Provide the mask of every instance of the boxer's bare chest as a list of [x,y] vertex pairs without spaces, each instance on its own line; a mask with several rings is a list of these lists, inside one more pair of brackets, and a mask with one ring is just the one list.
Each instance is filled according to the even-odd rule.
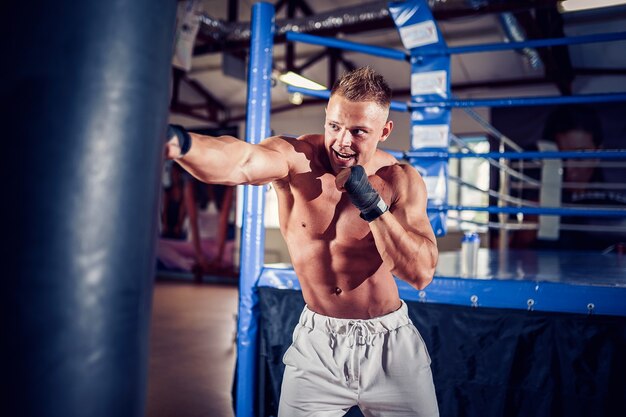
[[[321,170],[314,170],[293,175],[290,180],[289,186],[278,190],[281,215],[281,225],[287,242],[309,240],[352,246],[373,245],[373,239],[368,223],[359,217],[359,211],[352,205],[347,194],[337,190],[335,183],[335,175]],[[369,177],[372,185],[386,202],[391,202],[393,192],[390,184],[378,175]]]

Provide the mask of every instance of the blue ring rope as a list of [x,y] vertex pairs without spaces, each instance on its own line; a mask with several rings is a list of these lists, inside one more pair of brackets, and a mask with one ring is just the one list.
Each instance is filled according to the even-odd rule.
[[[473,53],[530,48],[578,44],[626,40],[626,32],[616,32],[614,33],[608,33],[585,35],[556,38],[538,39],[516,42],[483,44],[452,47],[447,48],[440,52],[446,54],[458,54]],[[427,51],[424,55],[429,54]]]
[[[501,99],[482,99],[460,100],[459,99],[449,100],[444,99],[435,101],[413,102],[410,103],[397,101],[391,101],[390,110],[406,112],[416,108],[435,107],[503,107],[564,104],[596,103],[611,102],[619,102],[626,101],[626,93],[607,93],[605,94],[594,94],[567,96],[528,97]],[[298,87],[288,86],[288,90],[291,94],[297,92],[309,96],[319,98],[328,99],[330,95],[330,90],[314,90]]]
[[332,38],[323,37],[296,32],[290,31],[286,33],[286,39],[289,41],[296,41],[309,44],[317,45],[346,50],[358,52],[371,55],[395,60],[408,61],[409,56],[405,51],[371,45],[364,44]]
[[552,151],[540,152],[536,151],[522,152],[485,152],[481,153],[467,152],[452,152],[421,150],[416,150],[407,152],[393,151],[386,151],[398,159],[417,158],[444,159],[452,158],[453,159],[472,158],[515,159],[606,159],[626,159],[626,150],[581,151]]
[[618,93],[593,94],[566,96],[524,97],[501,99],[470,99],[466,100],[454,99],[446,99],[409,103],[409,108],[440,107],[500,107],[529,106],[567,104],[597,103],[612,102],[619,102],[626,101],[626,93],[622,92]]
[[564,216],[590,217],[626,217],[626,209],[595,209],[583,208],[527,207],[506,207],[488,206],[484,207],[480,206],[444,205],[434,207],[428,207],[426,211],[433,212],[445,212],[449,210],[465,211],[488,212],[494,214],[517,214],[519,213],[526,214]]
[[[461,54],[520,49],[580,44],[626,40],[626,32],[613,32],[596,34],[573,36],[556,38],[536,39],[518,42],[479,44],[445,48],[440,50],[420,51],[421,55]],[[390,59],[405,61],[409,58],[405,51],[332,38],[318,36],[296,32],[288,31],[285,36],[288,41],[292,41],[358,52]]]

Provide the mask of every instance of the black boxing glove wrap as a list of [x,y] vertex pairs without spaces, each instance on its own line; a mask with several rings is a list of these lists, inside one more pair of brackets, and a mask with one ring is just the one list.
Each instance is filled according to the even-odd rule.
[[351,172],[344,186],[352,203],[361,211],[360,217],[369,222],[377,218],[387,211],[388,207],[377,192],[371,185],[365,172],[365,169],[360,165],[355,165],[350,168]]
[[179,145],[180,149],[180,154],[177,158],[181,158],[190,150],[192,142],[191,137],[187,131],[182,126],[178,125],[174,125],[170,124],[168,127],[167,136],[168,140],[175,136],[178,140]]

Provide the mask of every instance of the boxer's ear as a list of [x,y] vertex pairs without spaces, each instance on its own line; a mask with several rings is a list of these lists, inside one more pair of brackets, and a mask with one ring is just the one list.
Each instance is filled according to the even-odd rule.
[[380,143],[384,141],[388,138],[392,131],[394,126],[394,124],[392,120],[388,120],[383,128],[381,137],[379,139]]

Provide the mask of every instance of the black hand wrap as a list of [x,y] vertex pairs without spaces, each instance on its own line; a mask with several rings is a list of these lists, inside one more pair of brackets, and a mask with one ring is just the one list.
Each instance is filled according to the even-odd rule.
[[387,211],[388,207],[377,192],[371,185],[363,167],[359,165],[355,165],[350,168],[351,172],[349,177],[344,186],[352,203],[361,211],[360,217],[369,222],[377,218]]
[[179,125],[172,125],[168,125],[167,138],[169,141],[173,136],[177,137],[180,149],[180,154],[177,158],[181,158],[190,150],[192,142],[191,137],[187,131],[183,127]]

